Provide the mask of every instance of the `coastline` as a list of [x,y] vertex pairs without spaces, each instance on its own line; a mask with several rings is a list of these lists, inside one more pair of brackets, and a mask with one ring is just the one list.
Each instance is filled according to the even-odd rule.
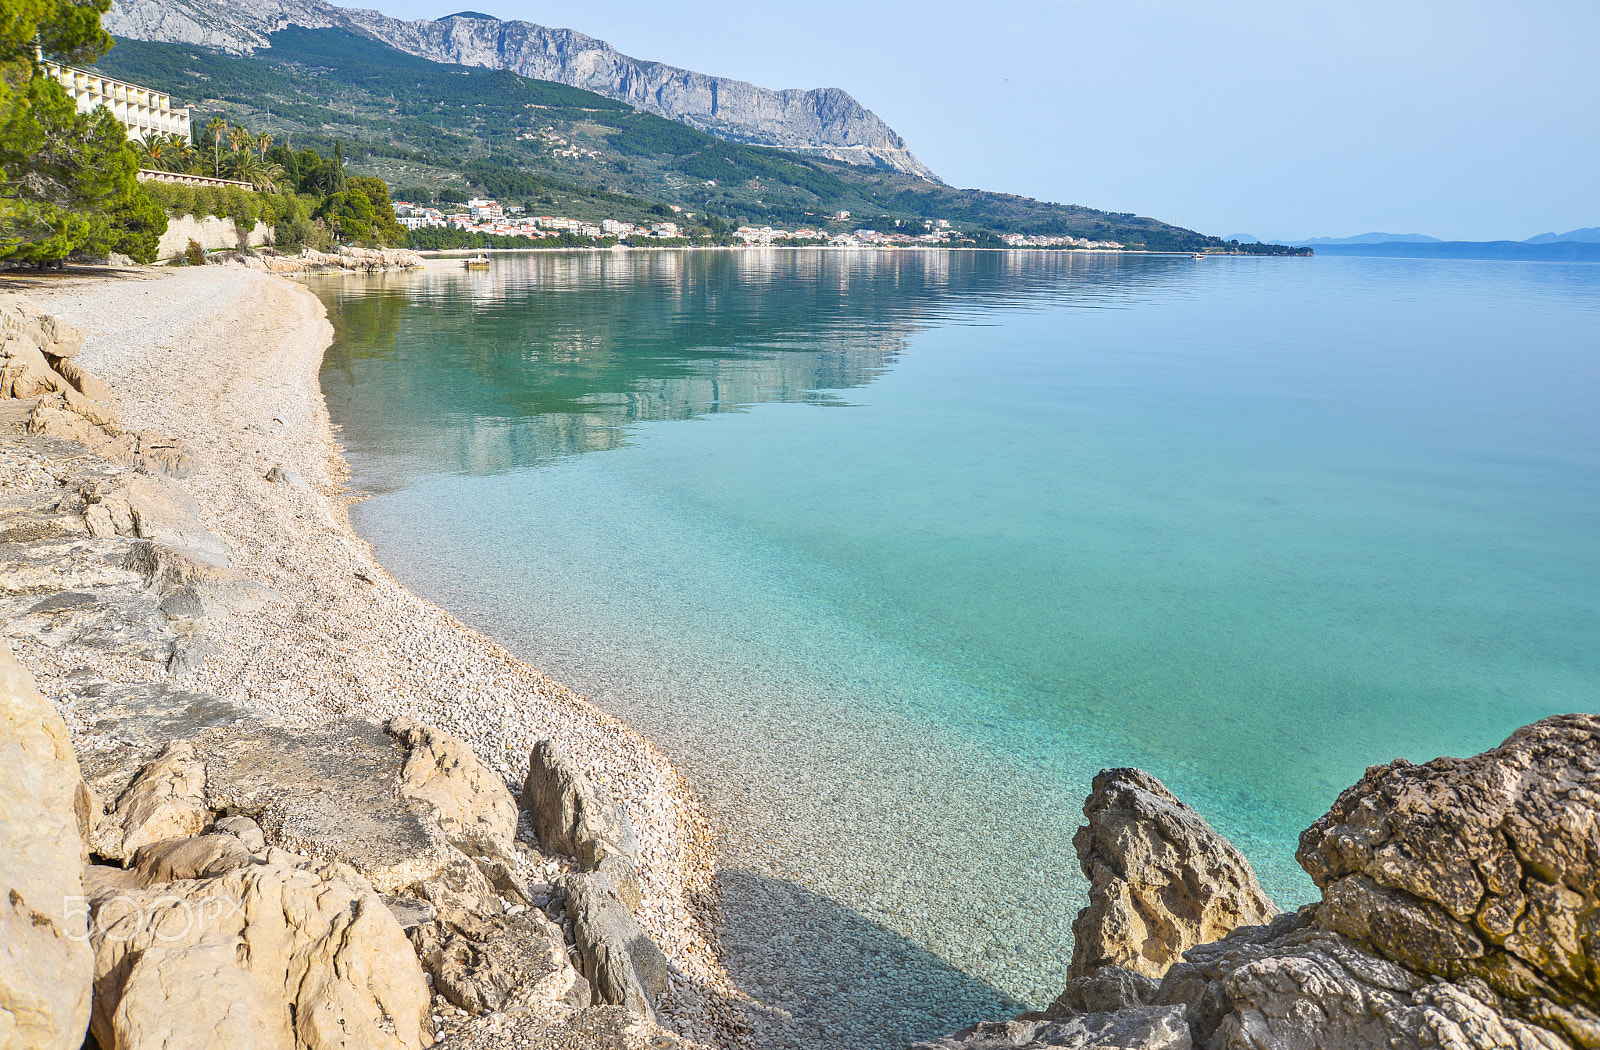
[[[7,281],[3,290],[19,293],[90,332],[80,360],[111,389],[109,403],[128,426],[170,433],[196,449],[197,469],[183,481],[209,528],[226,542],[233,570],[283,596],[291,607],[210,625],[211,650],[195,667],[174,672],[135,656],[103,654],[87,670],[120,681],[164,682],[181,689],[208,692],[287,723],[311,727],[351,714],[383,719],[403,714],[469,742],[482,761],[511,783],[519,782],[535,740],[553,738],[625,807],[639,832],[643,904],[636,918],[679,971],[657,1007],[664,1020],[690,1039],[727,1046],[739,1042],[738,999],[718,960],[714,845],[707,820],[683,777],[645,737],[392,580],[349,524],[347,472],[317,377],[333,332],[320,299],[304,284],[233,266],[162,271],[149,269]],[[62,712],[76,740],[92,736],[94,728],[74,713],[72,686],[85,672],[83,651],[8,632],[18,657]],[[275,484],[264,477],[273,466],[299,476],[303,485]]]

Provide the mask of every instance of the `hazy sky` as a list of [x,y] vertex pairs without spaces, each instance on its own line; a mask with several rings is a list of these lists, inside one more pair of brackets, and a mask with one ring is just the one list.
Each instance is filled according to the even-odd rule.
[[467,9],[587,32],[632,55],[774,87],[842,86],[902,134],[919,157],[949,183],[1150,215],[1213,234],[1289,238],[1381,231],[1426,233],[1449,239],[1513,238],[1600,224],[1600,0],[1297,2],[1293,0],[1127,0],[1123,2],[992,0],[983,4],[825,0],[783,4],[706,0],[362,0],[397,17],[435,17]]

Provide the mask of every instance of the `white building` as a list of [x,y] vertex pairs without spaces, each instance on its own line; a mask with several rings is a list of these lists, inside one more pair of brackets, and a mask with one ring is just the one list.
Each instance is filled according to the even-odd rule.
[[43,66],[48,73],[56,77],[76,103],[78,111],[86,113],[101,105],[106,106],[125,127],[128,138],[143,141],[149,136],[180,135],[187,140],[191,138],[190,111],[186,108],[173,108],[169,95],[91,72],[46,61]]

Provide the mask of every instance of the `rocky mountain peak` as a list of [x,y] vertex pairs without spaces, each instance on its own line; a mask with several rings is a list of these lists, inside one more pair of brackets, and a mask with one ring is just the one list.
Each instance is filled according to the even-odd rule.
[[336,8],[322,0],[116,0],[102,22],[115,35],[138,40],[187,43],[239,54],[270,47],[270,34],[289,26],[348,29],[431,61],[508,70],[524,76],[582,88],[691,125],[731,141],[778,147],[806,154],[904,172],[934,181],[938,178],[911,153],[903,138],[841,88],[775,90],[624,55],[603,41],[569,29],[555,29],[520,20],[504,21],[478,12],[464,11],[436,20],[400,20],[373,10]]

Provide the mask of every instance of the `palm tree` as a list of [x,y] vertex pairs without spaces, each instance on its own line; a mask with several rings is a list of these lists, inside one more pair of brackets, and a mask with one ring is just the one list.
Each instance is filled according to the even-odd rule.
[[168,170],[165,166],[168,162],[165,136],[144,140],[136,140],[134,145],[140,167],[149,170]]
[[248,130],[241,126],[235,126],[228,132],[228,136],[232,150],[236,152],[243,150],[248,150],[253,146],[254,138]]
[[168,165],[165,170],[181,172],[189,172],[195,167],[195,146],[185,134],[171,133],[165,137],[161,152]]
[[265,155],[273,143],[273,136],[265,131],[256,136],[255,144],[263,161],[265,160]]
[[212,119],[207,125],[207,131],[211,134],[214,151],[214,175],[220,177],[221,166],[220,153],[220,147],[222,136],[229,130],[226,122],[220,115]]
[[231,177],[250,183],[254,189],[260,192],[273,193],[280,192],[280,184],[288,180],[288,173],[280,164],[264,162],[252,150],[243,150],[230,155],[226,168]]

